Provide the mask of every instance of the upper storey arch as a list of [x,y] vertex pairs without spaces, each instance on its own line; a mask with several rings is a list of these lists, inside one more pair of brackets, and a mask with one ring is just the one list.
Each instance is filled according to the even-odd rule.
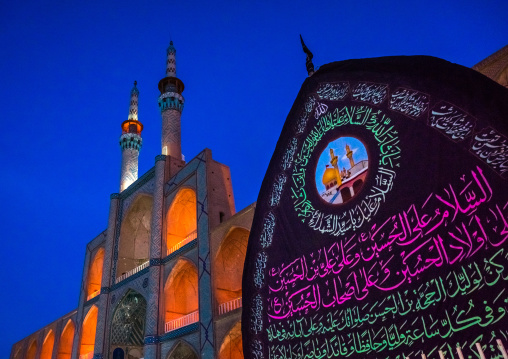
[[120,233],[116,271],[117,282],[125,277],[129,276],[129,272],[141,265],[145,265],[149,258],[149,252],[151,232],[151,223],[153,200],[151,196],[142,194],[138,196],[132,203],[122,221]]
[[100,247],[96,252],[91,260],[88,272],[87,279],[87,287],[86,291],[87,299],[88,301],[100,293],[101,284],[102,280],[102,274],[104,258],[104,248]]
[[197,237],[197,206],[196,193],[193,189],[185,187],[179,190],[172,201],[167,214],[166,239],[167,254],[170,254]]
[[55,337],[53,330],[49,330],[43,342],[42,348],[40,356],[40,359],[51,359],[52,357],[53,349],[54,345]]
[[215,298],[218,305],[219,315],[237,308],[241,306],[242,288],[242,276],[247,246],[248,239],[250,232],[244,228],[236,227],[232,227],[226,235],[221,243],[213,264]]

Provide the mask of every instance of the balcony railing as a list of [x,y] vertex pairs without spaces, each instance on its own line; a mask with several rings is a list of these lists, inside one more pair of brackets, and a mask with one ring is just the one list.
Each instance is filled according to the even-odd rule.
[[85,354],[80,355],[79,358],[80,359],[92,359],[94,354],[93,351]]
[[234,299],[224,303],[220,304],[218,310],[220,315],[224,314],[231,311],[242,307],[242,296],[238,298]]
[[87,301],[95,297],[100,294],[100,289],[99,289],[95,291],[94,292],[87,296]]
[[196,311],[189,314],[165,323],[165,331],[166,333],[177,329],[188,325],[199,321],[199,311]]
[[186,244],[197,238],[197,229],[189,234],[181,241],[167,250],[167,255],[168,255],[174,252],[185,245]]
[[118,283],[136,273],[137,273],[146,268],[149,266],[149,261],[146,261],[146,262],[123,274],[119,277],[117,277],[116,282],[117,283]]

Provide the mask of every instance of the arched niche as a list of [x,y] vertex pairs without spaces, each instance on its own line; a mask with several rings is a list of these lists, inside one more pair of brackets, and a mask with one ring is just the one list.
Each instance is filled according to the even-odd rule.
[[220,314],[236,308],[231,307],[226,311],[221,305],[242,297],[242,276],[249,234],[248,230],[241,228],[232,228],[223,240],[213,263],[215,295],[216,300],[219,306],[219,310]]
[[145,326],[147,302],[143,296],[134,290],[129,290],[119,302],[114,311],[111,327],[110,338],[110,352],[113,358],[116,350],[117,356],[123,351],[127,358],[143,358],[143,345],[145,333]]
[[243,349],[241,329],[241,322],[239,321],[234,325],[224,338],[220,348],[219,353],[218,359],[243,359]]
[[102,273],[104,258],[104,249],[100,248],[94,255],[89,267],[87,279],[87,290],[86,292],[87,296],[87,300],[92,298],[96,296],[100,291],[102,279]]
[[196,195],[194,190],[189,188],[182,188],[176,195],[167,213],[167,225],[166,238],[167,254],[171,253],[197,237],[197,218]]
[[72,320],[69,319],[61,333],[58,349],[57,355],[56,359],[69,359],[71,358],[73,343],[75,332],[75,326]]
[[140,195],[130,206],[122,222],[121,226],[118,253],[116,276],[119,277],[149,260],[149,250],[151,231],[151,221],[153,202],[153,198],[145,195]]
[[51,359],[52,357],[53,350],[55,337],[54,333],[51,329],[47,334],[45,338],[43,343],[41,352],[40,359]]
[[[175,265],[165,283],[164,292],[166,332],[196,322],[198,318],[199,297],[198,290],[198,273],[196,267],[190,262],[181,258]],[[182,317],[182,321],[174,321]]]
[[198,359],[198,356],[194,350],[190,345],[185,342],[181,341],[179,341],[168,354],[167,359]]
[[86,315],[82,325],[82,329],[79,350],[79,355],[86,355],[94,351],[95,338],[97,323],[98,309],[94,304],[90,309]]
[[27,352],[26,359],[35,359],[36,354],[37,350],[37,341],[35,340],[33,340],[29,346]]

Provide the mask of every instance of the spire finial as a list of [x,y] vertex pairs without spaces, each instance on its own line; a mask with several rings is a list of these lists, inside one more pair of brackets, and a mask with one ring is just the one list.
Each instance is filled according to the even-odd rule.
[[306,66],[308,73],[309,78],[314,72],[314,66],[312,62],[313,55],[311,51],[307,48],[301,35],[300,33],[300,38],[303,50],[306,54],[307,55],[306,60]]
[[134,85],[131,91],[131,95],[133,94],[137,94],[135,95],[139,94],[139,91],[136,86],[137,86],[137,81],[134,81]]

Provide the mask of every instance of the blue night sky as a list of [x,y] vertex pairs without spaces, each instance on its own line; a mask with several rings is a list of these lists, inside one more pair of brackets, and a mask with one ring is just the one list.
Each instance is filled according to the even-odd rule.
[[177,50],[177,74],[185,84],[185,107],[182,117],[182,150],[188,161],[206,147],[211,148],[215,159],[230,166],[238,211],[254,201],[285,119],[306,75],[304,54],[299,43],[300,32],[313,53],[315,66],[340,60],[391,55],[433,55],[469,67],[506,45],[508,41],[508,1],[370,1],[348,0],[330,2],[293,0],[289,1],[98,1],[94,0],[44,1],[3,1],[0,13],[0,92],[2,129],[0,139],[2,242],[0,317],[3,323],[0,338],[0,358],[8,358],[12,344],[77,307],[86,244],[107,227],[110,194],[118,191],[121,153],[118,143],[121,122],[127,119],[130,89],[134,80],[139,81],[139,119],[144,124],[143,145],[140,156],[140,175],[151,168],[160,150],[160,116],[157,104],[157,83],[165,75],[165,50],[171,37]]

